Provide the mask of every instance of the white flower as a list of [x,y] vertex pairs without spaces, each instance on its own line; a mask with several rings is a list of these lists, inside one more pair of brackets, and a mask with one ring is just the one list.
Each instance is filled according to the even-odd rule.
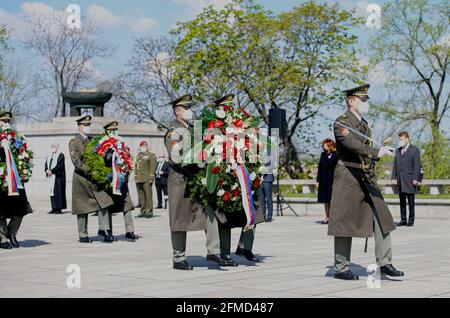
[[26,159],[27,158],[29,157],[29,154],[26,152],[24,152],[23,155]]
[[[202,163],[198,163],[197,166],[202,169],[206,167],[204,166],[206,166],[204,162],[200,162]],[[206,180],[205,181],[206,183]]]
[[238,186],[239,185],[235,184],[231,187],[231,190],[234,190],[238,188]]
[[226,112],[221,108],[222,109],[218,109],[216,112],[217,117],[221,118],[221,119],[226,117]]
[[227,174],[231,172],[231,166],[229,165],[228,164],[225,172],[227,173]]
[[26,176],[28,174],[28,170],[24,170],[23,172]]
[[20,160],[24,159],[24,157],[22,154],[18,156],[18,159],[22,159]]
[[222,197],[225,193],[226,192],[222,189],[221,189],[217,192],[217,196],[220,197]]
[[202,178],[201,180],[201,184],[205,186],[207,185],[207,183],[206,178]]
[[252,180],[253,182],[256,178],[256,173],[254,172],[253,171],[250,175],[251,182]]
[[221,154],[223,152],[223,148],[222,145],[217,145],[214,149],[215,153],[217,154]]
[[236,148],[239,150],[244,148],[245,147],[245,143],[243,139],[241,139],[237,141],[236,144]]
[[2,167],[0,167],[0,175],[3,175],[4,173],[4,168]]

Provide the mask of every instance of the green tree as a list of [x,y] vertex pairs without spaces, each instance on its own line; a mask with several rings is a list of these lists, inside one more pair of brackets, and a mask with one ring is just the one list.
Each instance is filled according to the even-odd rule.
[[0,83],[3,79],[3,72],[4,66],[3,64],[5,59],[3,55],[5,51],[6,51],[8,47],[7,45],[8,35],[9,37],[8,32],[5,25],[0,24]]
[[428,127],[428,136],[432,137],[427,150],[430,168],[437,167],[444,163],[446,158],[440,155],[442,146],[442,125],[447,115],[449,109],[450,87],[447,77],[449,69],[450,46],[449,21],[450,15],[448,1],[402,0],[386,4],[382,12],[383,23],[380,29],[371,41],[372,56],[372,66],[386,70],[386,80],[385,85],[388,98],[379,110],[387,117],[399,121],[403,124],[421,120]]
[[359,19],[353,17],[353,12],[340,9],[338,5],[319,4],[314,1],[309,1],[294,8],[287,12],[276,15],[251,1],[234,0],[221,10],[217,10],[212,6],[207,7],[192,21],[180,23],[173,33],[178,39],[174,71],[176,75],[175,80],[191,87],[198,100],[208,101],[230,92],[236,92],[239,106],[258,112],[266,125],[269,121],[269,109],[285,108],[288,116],[288,124],[286,136],[282,140],[282,162],[291,178],[298,178],[302,171],[299,159],[299,133],[305,134],[308,127],[308,120],[317,114],[319,108],[335,102],[338,97],[338,85],[342,89],[347,82],[360,82],[365,72],[365,68],[359,65],[357,57],[357,38],[349,32],[351,28],[362,23]]

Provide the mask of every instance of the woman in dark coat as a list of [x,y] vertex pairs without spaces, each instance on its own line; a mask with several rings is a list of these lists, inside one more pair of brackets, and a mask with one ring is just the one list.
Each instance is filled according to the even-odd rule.
[[322,142],[322,146],[323,150],[319,163],[317,179],[318,187],[318,203],[324,203],[326,217],[322,224],[328,224],[330,209],[334,171],[338,161],[338,157],[336,151],[336,145],[334,141],[330,139],[327,139]]
[[50,214],[61,214],[63,210],[67,208],[66,193],[66,183],[65,160],[65,156],[58,151],[60,145],[56,144],[51,145],[52,153],[49,157],[45,163],[45,170],[48,180],[51,194],[50,194],[52,210],[51,210]]

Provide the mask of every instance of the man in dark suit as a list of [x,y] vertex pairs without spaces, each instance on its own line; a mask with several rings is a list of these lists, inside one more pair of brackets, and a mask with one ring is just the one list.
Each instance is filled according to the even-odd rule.
[[[162,209],[163,206],[162,201],[163,203],[163,192],[165,197],[166,195],[167,197],[167,182],[169,173],[170,165],[168,161],[166,160],[164,155],[160,155],[157,165],[156,174],[156,179],[157,201],[158,199],[157,209]],[[164,200],[165,202],[164,207],[167,208],[167,200]]]
[[[401,226],[408,226],[412,227],[414,225],[415,213],[414,209],[415,207],[415,194],[419,185],[421,172],[420,157],[420,150],[416,147],[410,144],[409,134],[405,131],[404,131],[399,134],[399,147],[396,152],[392,173],[392,184],[399,187],[398,188],[400,199],[401,221],[396,225]],[[406,200],[408,200],[409,212],[409,218],[407,223],[406,208]]]

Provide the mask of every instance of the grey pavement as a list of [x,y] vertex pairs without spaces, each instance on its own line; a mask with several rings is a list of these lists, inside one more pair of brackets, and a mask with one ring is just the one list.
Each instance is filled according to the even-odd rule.
[[[191,273],[172,270],[170,240],[167,210],[157,210],[157,216],[152,219],[135,219],[136,233],[143,237],[135,243],[125,241],[123,219],[120,214],[113,217],[114,231],[120,241],[105,245],[97,235],[97,217],[90,217],[89,229],[94,242],[85,246],[77,242],[76,217],[67,213],[63,215],[48,215],[42,211],[25,217],[23,225],[18,237],[22,247],[14,250],[0,250],[0,297],[209,297],[251,298],[324,297],[450,297],[450,220],[418,219],[415,228],[401,228],[392,233],[394,266],[406,272],[406,277],[395,281],[382,278],[379,288],[368,288],[366,267],[374,262],[373,240],[369,240],[369,250],[367,254],[363,253],[364,239],[355,239],[352,252],[353,271],[362,276],[359,281],[346,282],[333,279],[333,239],[326,235],[326,226],[317,224],[318,217],[297,217],[291,216],[277,217],[273,223],[259,225],[257,229],[254,251],[261,259],[260,263],[254,264],[234,255],[240,266],[236,268],[220,268],[205,260],[205,235],[201,232],[188,233],[188,250],[189,260],[196,268]],[[69,288],[66,281],[73,275],[67,272],[67,267],[72,264],[79,266],[81,288]],[[237,243],[239,230],[235,229],[233,233],[233,251]]]

